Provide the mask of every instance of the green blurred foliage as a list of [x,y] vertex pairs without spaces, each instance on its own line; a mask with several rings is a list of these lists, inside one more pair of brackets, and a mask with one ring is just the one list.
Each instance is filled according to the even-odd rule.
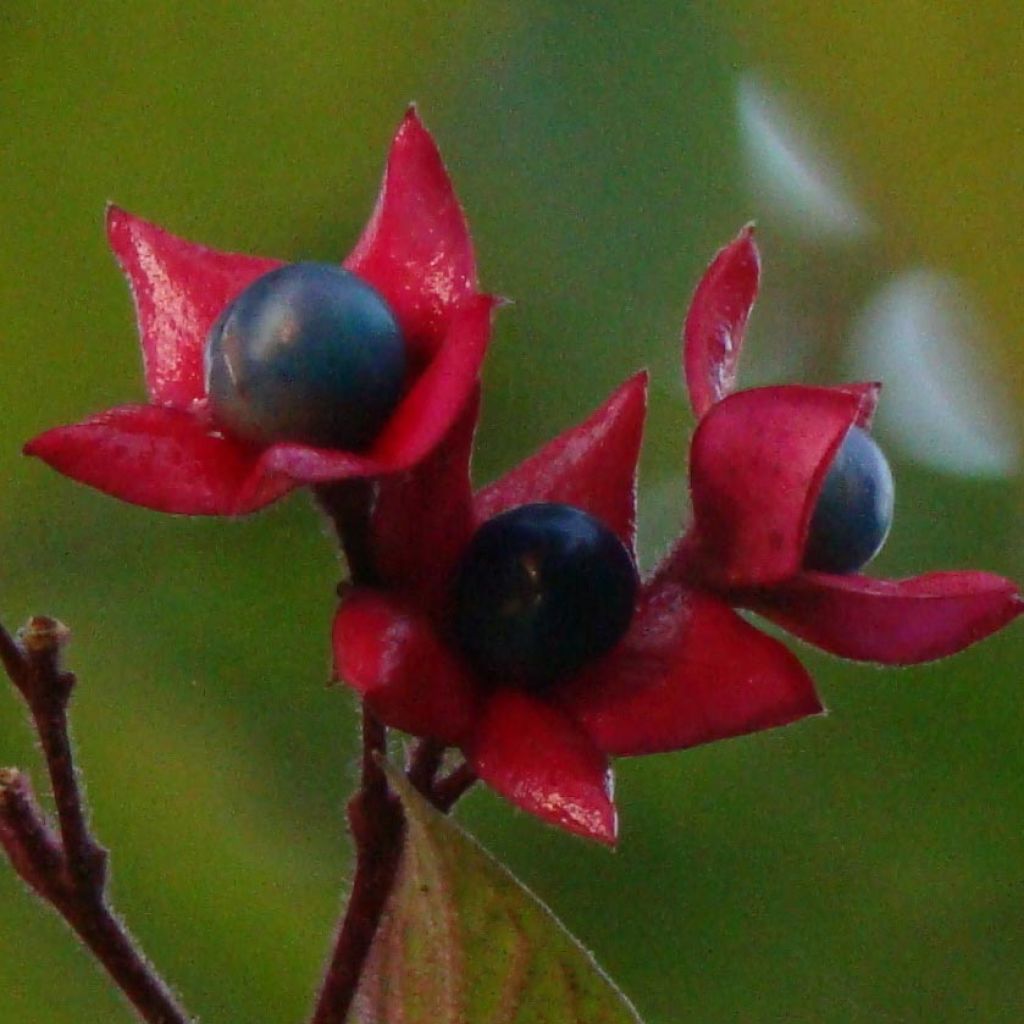
[[1017,283],[1021,275],[1020,237],[1024,231],[1024,205],[1019,172],[1024,163],[1024,132],[1019,121],[1024,98],[1021,55],[1024,50],[1024,23],[1017,0],[991,0],[975,5],[949,0],[902,0],[854,5],[787,0],[769,5],[731,0],[718,10],[722,23],[733,29],[745,57],[800,94],[809,110],[827,124],[862,190],[892,229],[886,237],[890,254],[901,259],[924,260],[962,275],[976,290],[997,327],[1004,370],[1012,380],[1020,409],[1024,409],[1024,364],[1018,355],[1024,324]]
[[[640,509],[648,563],[684,514],[686,415],[677,378],[678,327],[696,276],[712,252],[753,215],[763,224],[769,283],[750,339],[754,368],[784,336],[769,327],[774,296],[797,281],[802,314],[823,307],[822,351],[831,352],[864,291],[912,256],[963,274],[984,299],[1018,380],[1015,231],[1020,153],[1002,90],[961,83],[1009,81],[1017,53],[996,14],[944,21],[918,4],[879,5],[855,23],[834,6],[776,4],[770,16],[728,18],[679,4],[317,3],[236,6],[87,0],[74,7],[41,0],[0,14],[0,208],[6,235],[0,258],[5,413],[0,460],[0,612],[10,625],[36,611],[57,614],[74,628],[70,659],[82,680],[73,719],[99,836],[112,848],[116,901],[145,946],[204,1020],[301,1020],[322,961],[348,867],[341,807],[352,780],[354,709],[345,693],[327,689],[327,634],[339,566],[315,513],[301,495],[243,523],[186,521],[123,506],[20,459],[18,445],[36,430],[142,394],[130,301],[102,238],[102,204],[110,198],[199,242],[285,257],[341,258],[368,214],[389,136],[411,98],[439,138],[474,228],[485,285],[518,300],[501,318],[488,368],[478,473],[485,479],[588,410],[641,363],[656,373]],[[553,832],[482,792],[469,797],[460,818],[562,915],[653,1024],[684,1020],[746,1022],[1017,1021],[1024,982],[1024,853],[1018,628],[948,663],[899,672],[841,665],[804,650],[833,714],[784,731],[619,765],[623,842],[615,856]],[[830,140],[881,222],[880,236],[858,250],[801,247],[744,189],[735,120],[737,76],[753,59],[835,130]],[[1022,576],[1019,488],[1006,481],[969,481],[898,464],[899,520],[877,571],[897,575],[937,566],[975,565]],[[115,994],[58,923],[0,871],[0,1020],[21,1024],[130,1020]],[[0,701],[0,762],[40,767],[14,698]],[[941,160],[944,144],[972,158]]]

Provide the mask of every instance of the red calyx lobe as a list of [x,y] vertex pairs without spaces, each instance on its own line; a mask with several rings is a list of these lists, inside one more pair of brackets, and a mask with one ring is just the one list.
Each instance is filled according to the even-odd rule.
[[837,450],[852,426],[868,428],[879,393],[878,384],[862,383],[826,389],[784,385],[732,393],[744,331],[757,293],[759,258],[750,228],[716,256],[696,291],[684,328],[684,369],[692,404],[700,419],[691,448],[692,527],[657,573],[660,579],[684,581],[730,603],[758,611],[803,638],[841,656],[892,664],[910,664],[952,654],[1000,628],[1024,610],[1017,588],[1010,580],[977,571],[934,573],[902,581],[873,580],[860,575],[832,575],[802,570],[808,527],[823,482]]
[[700,418],[718,401],[734,390],[739,358],[747,322],[758,292],[761,266],[759,253],[753,237],[753,226],[747,226],[733,242],[718,253],[699,282],[684,323],[683,336],[683,359],[684,373],[693,411]]

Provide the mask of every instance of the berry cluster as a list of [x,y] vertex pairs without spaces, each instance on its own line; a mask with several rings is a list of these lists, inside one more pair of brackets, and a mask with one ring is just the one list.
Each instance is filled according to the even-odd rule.
[[514,803],[550,822],[610,844],[617,837],[609,758],[675,749],[788,723],[822,710],[811,679],[791,652],[734,611],[750,608],[826,650],[855,659],[902,665],[951,654],[1003,626],[1023,610],[1013,583],[981,572],[934,573],[902,581],[875,580],[859,573],[884,544],[893,516],[893,475],[868,429],[880,386],[868,383],[829,388],[790,385],[735,391],[739,353],[759,283],[759,255],[749,228],[717,255],[700,282],[686,318],[682,362],[697,425],[691,445],[691,523],[659,565],[641,580],[634,553],[636,474],[646,403],[646,376],[627,380],[600,409],[498,480],[474,494],[468,469],[479,408],[479,374],[496,301],[479,292],[469,232],[434,142],[411,110],[395,137],[374,217],[343,266],[275,261],[222,253],[183,241],[116,208],[108,214],[108,236],[136,296],[150,402],[116,408],[33,439],[25,449],[66,474],[127,501],[168,512],[227,516],[254,511],[299,486],[311,486],[336,516],[354,576],[337,612],[333,638],[336,670],[383,723],[461,749],[472,772]]

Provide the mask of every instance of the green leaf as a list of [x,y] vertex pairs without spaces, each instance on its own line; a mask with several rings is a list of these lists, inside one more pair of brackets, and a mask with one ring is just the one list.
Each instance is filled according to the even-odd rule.
[[396,771],[388,774],[405,808],[408,824],[407,840],[391,900],[377,936],[349,1024],[640,1024],[639,1016],[579,943],[567,932],[546,907],[453,822],[433,809]]

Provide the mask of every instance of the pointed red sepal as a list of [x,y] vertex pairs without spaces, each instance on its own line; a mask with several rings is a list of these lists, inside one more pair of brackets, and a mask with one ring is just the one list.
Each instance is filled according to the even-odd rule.
[[413,108],[409,109],[393,141],[375,210],[356,247],[343,265],[378,288],[394,310],[411,350],[425,358],[432,356],[453,309],[477,290],[477,277],[471,240],[463,214],[438,149]]
[[549,823],[613,846],[617,835],[617,816],[612,797],[612,776],[607,760],[564,712],[521,691],[499,690],[491,697],[466,754],[479,777],[515,805]]
[[594,413],[582,423],[564,432],[507,474],[477,494],[476,509],[478,519],[485,520],[509,508],[532,502],[558,502],[574,505],[590,513],[615,532],[632,553],[635,541],[636,472],[646,410],[647,374],[639,373],[627,381]]
[[112,205],[107,210],[106,226],[110,245],[127,279],[135,302],[148,392],[154,403],[185,409],[204,397],[203,350],[209,330],[226,305],[254,280],[280,265],[280,261],[217,251],[179,238],[157,226]]
[[878,580],[858,575],[842,576],[807,573],[767,591],[741,595],[742,602],[810,643],[845,658],[895,665],[915,664],[951,655],[990,635],[1024,612],[1024,603],[1015,583],[984,571],[935,572],[899,581]]
[[355,590],[344,598],[335,618],[333,630],[334,674],[359,693],[382,722],[415,735],[431,737],[453,745],[462,743],[469,734],[477,717],[478,703],[473,679],[455,656],[443,646],[430,624],[413,612],[373,591]]
[[59,472],[125,501],[162,512],[192,515],[236,515],[251,512],[272,502],[296,486],[293,480],[261,471],[258,452],[209,430],[200,416],[167,407],[142,405],[117,407],[74,425],[53,429],[34,438],[24,448],[25,454],[40,458]]
[[479,413],[479,391],[470,397],[465,409],[445,438],[430,455],[411,470],[382,478],[370,522],[377,571],[384,584],[407,595],[415,606],[440,613],[446,604],[453,569],[472,533],[474,526],[470,465],[472,446]]
[[788,724],[823,711],[810,677],[796,658],[781,644],[750,626],[719,598],[662,582],[644,597],[626,637],[611,654],[561,689],[558,699],[599,748],[612,755],[627,756],[670,751]]
[[692,440],[690,474],[694,521],[693,532],[700,565],[680,567],[680,576],[687,579],[695,569],[715,587],[737,587],[769,584],[795,575],[800,570],[809,523],[822,482],[844,437],[859,418],[866,398],[860,391],[796,386],[780,386],[740,391],[715,404],[701,420]]
[[760,259],[751,226],[744,228],[736,239],[717,254],[699,283],[688,311],[683,330],[683,355],[684,373],[692,407],[697,418],[703,416],[711,406],[733,391],[745,329],[758,292],[760,272]]

